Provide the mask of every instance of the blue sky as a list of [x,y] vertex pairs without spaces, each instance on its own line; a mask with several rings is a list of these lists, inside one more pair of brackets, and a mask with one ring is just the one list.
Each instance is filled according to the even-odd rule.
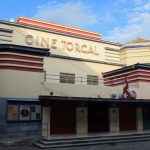
[[122,43],[132,40],[138,37],[150,39],[150,0],[91,0],[33,0],[1,0],[0,11],[0,20],[16,20],[19,16],[23,16],[37,19],[69,26],[91,31],[97,32],[101,34],[104,40],[109,40]]

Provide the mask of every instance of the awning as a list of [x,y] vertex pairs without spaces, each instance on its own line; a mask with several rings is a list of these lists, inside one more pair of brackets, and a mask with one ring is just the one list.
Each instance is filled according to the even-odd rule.
[[80,97],[75,97],[59,96],[39,96],[39,98],[42,102],[47,101],[45,102],[52,101],[68,101],[83,102],[98,102],[111,104],[130,103],[134,103],[139,104],[150,103],[150,99],[142,99],[130,100],[118,99],[102,98],[96,98]]

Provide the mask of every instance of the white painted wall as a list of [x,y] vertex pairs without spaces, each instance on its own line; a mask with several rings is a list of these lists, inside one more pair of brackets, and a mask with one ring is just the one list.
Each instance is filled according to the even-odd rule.
[[88,132],[88,108],[86,107],[77,107],[76,110],[76,133],[79,134],[87,134]]
[[[109,65],[105,64],[96,63],[80,61],[70,60],[48,57],[44,59],[44,69],[46,72],[46,74],[52,75],[58,75],[56,76],[49,76],[47,75],[47,78],[51,78],[52,79],[47,79],[46,82],[42,83],[42,95],[49,95],[49,92],[52,91],[54,92],[54,96],[66,96],[85,97],[97,97],[97,95],[101,95],[101,97],[107,98],[109,97],[110,99],[111,92],[109,91],[110,87],[105,87],[102,78],[102,72],[104,72],[120,68],[120,66]],[[60,83],[60,79],[59,78],[60,72],[67,73],[74,73],[75,75],[75,77],[80,77],[87,78],[87,75],[95,75],[99,77],[100,81],[100,85],[87,85],[87,81],[86,79],[82,79],[83,82],[81,84],[81,78],[78,78],[75,83],[76,84],[70,84]]]
[[50,95],[50,92],[53,92],[53,95],[56,96],[61,96],[78,97],[98,97],[98,95],[99,95],[104,98],[108,98],[109,97],[110,99],[111,95],[109,92],[109,87],[103,86],[86,85],[67,84],[63,83],[48,83],[44,82],[42,86],[42,90],[41,95]]
[[126,44],[123,46],[137,46],[141,45],[139,46],[143,45],[143,47],[139,47],[129,48],[121,49],[120,52],[120,56],[121,62],[122,64],[126,64],[127,66],[138,63],[150,63],[150,51],[149,53],[150,45],[149,47],[150,42],[141,42],[143,43]]
[[[101,79],[102,77],[102,72],[105,72],[121,68],[120,66],[111,65],[105,64],[96,63],[83,61],[79,61],[63,59],[56,58],[50,57],[45,57],[44,60],[44,68],[47,74],[58,75],[61,73],[59,72],[74,73],[78,77],[87,77],[87,75],[98,75]],[[57,82],[56,80],[55,82]]]
[[150,99],[150,83],[148,82],[140,82],[139,85],[139,91],[141,94],[142,99]]
[[3,97],[23,98],[38,98],[40,94],[41,90],[41,82],[45,81],[44,80],[44,75],[43,73],[29,72],[24,71],[8,70],[0,70],[0,96]]

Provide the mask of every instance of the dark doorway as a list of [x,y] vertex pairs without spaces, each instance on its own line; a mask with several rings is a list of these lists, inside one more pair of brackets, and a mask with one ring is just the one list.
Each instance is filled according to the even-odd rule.
[[144,106],[143,111],[143,129],[145,130],[149,130],[150,128],[150,105],[146,105],[148,106]]
[[50,125],[51,129],[51,134],[75,134],[75,107],[73,103],[69,102],[55,102],[51,104],[51,127]]
[[127,131],[136,130],[136,110],[135,106],[134,106],[130,104],[123,104],[125,105],[120,105],[119,108],[119,117],[120,131]]
[[108,113],[108,109],[107,105],[96,103],[90,103],[88,106],[88,131],[89,133],[102,132],[107,132],[109,129]]

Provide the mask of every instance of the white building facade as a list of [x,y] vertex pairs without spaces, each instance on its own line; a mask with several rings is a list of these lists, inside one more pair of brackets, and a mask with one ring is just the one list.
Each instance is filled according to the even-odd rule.
[[[32,124],[35,124],[34,128],[38,130],[43,136],[58,134],[84,134],[96,132],[116,132],[130,130],[143,130],[143,109],[142,105],[138,103],[121,103],[117,101],[114,103],[112,99],[112,94],[118,95],[122,93],[124,81],[124,74],[121,73],[121,82],[116,81],[117,84],[107,85],[102,73],[105,73],[120,69],[138,63],[149,63],[149,41],[133,41],[126,45],[122,45],[107,41],[102,40],[99,34],[59,25],[40,21],[22,17],[20,17],[16,23],[0,21],[0,92],[1,102],[4,107],[1,110],[2,118],[1,125],[9,125],[16,124],[16,128],[13,130],[17,131],[17,125],[28,125],[29,129],[33,128]],[[143,103],[148,102],[150,96],[148,89],[149,85],[147,81],[149,80],[149,68],[146,69],[147,75],[143,76],[142,72],[140,77],[144,79],[140,80],[136,73],[134,80],[129,82],[129,87],[136,91],[138,100],[144,99]],[[121,116],[125,110],[131,110],[126,112],[133,114],[128,118],[129,115]],[[145,125],[144,130],[150,127],[147,119]],[[127,122],[132,120],[129,128],[125,128]],[[127,116],[126,120],[121,120],[121,118],[125,118]],[[129,78],[129,74],[125,75]],[[42,132],[40,132],[40,128],[42,128]],[[116,80],[114,77],[113,82]],[[146,82],[143,81],[146,78]],[[7,135],[7,130],[5,132]]]

